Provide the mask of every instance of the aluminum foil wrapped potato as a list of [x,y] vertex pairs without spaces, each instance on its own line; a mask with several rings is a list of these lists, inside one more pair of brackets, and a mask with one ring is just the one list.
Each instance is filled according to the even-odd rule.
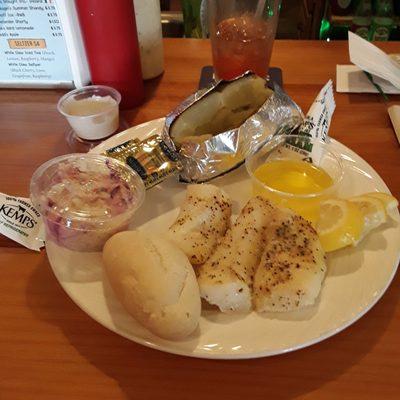
[[278,85],[274,85],[273,90],[268,87],[266,81],[250,72],[230,81],[221,81],[191,95],[166,117],[164,128],[161,135],[153,135],[143,140],[132,139],[107,150],[104,154],[127,164],[141,176],[147,189],[161,182],[168,176],[178,173],[181,181],[196,183],[206,182],[236,168],[242,164],[247,156],[272,135],[290,133],[302,123],[303,117],[301,110],[282,90]]
[[255,75],[249,75],[231,82],[226,82],[216,87],[216,90],[208,92],[201,100],[194,103],[179,115],[171,126],[169,133],[175,144],[179,146],[186,142],[191,142],[200,143],[220,133],[237,128],[249,117],[257,111],[274,92],[266,86],[265,80]]
[[265,80],[249,72],[231,81],[221,81],[204,90],[198,91],[189,97],[167,116],[162,138],[179,152],[179,156],[183,167],[180,173],[181,181],[198,183],[208,181],[241,165],[247,155],[271,135],[282,133],[289,133],[302,122],[303,116],[298,106],[276,85],[272,91]]

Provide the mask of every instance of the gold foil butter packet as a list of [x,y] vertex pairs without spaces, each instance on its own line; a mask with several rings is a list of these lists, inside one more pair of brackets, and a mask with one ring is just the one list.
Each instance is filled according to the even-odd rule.
[[166,178],[177,173],[181,170],[181,165],[177,153],[169,147],[159,135],[154,135],[142,141],[136,139],[130,140],[114,147],[103,153],[105,155],[118,160],[128,165],[140,175],[144,182],[146,189],[150,188],[161,182]]

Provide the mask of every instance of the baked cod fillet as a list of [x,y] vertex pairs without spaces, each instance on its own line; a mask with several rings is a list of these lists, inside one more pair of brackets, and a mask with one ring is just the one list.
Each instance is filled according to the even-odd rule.
[[301,217],[286,209],[277,209],[272,222],[265,231],[266,239],[265,248],[255,274],[253,298],[256,311],[261,312],[285,312],[294,310],[313,304],[320,293],[321,287],[326,271],[325,255],[316,232],[310,223]]
[[230,223],[232,205],[228,196],[220,189],[214,185],[206,184],[199,184],[195,185],[188,185],[186,195],[186,199],[182,205],[177,219],[169,229],[167,236],[169,240],[173,241],[187,256],[192,264],[196,265],[204,263],[210,256],[216,246],[218,241],[226,232]]
[[265,231],[273,215],[275,208],[266,200],[260,197],[255,197],[250,200],[242,210],[235,223],[227,232],[209,259],[196,270],[197,274],[201,297],[211,304],[217,305],[222,312],[249,312],[252,307],[252,286],[254,274],[259,262],[265,246]]

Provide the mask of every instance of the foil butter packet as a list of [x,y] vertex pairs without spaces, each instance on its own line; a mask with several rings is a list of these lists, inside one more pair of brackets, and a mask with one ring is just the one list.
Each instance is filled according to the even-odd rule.
[[144,182],[146,189],[153,187],[169,176],[176,173],[181,170],[181,165],[178,158],[178,154],[166,144],[162,138],[158,135],[154,135],[142,141],[136,139],[130,140],[112,148],[102,154],[116,159],[125,163],[138,173]]
[[30,199],[11,196],[1,193],[0,194],[0,233],[28,248],[32,250],[39,251],[44,245],[44,232],[42,220],[40,214],[32,204]]
[[[219,86],[227,85],[227,81],[220,81],[215,84],[190,96],[167,116],[162,136],[165,141],[178,152],[182,165],[182,169],[180,173],[180,180],[184,182],[198,183],[205,182],[224,174],[238,167],[244,162],[245,158],[266,140],[273,135],[280,134],[289,134],[303,122],[303,114],[297,105],[278,85],[274,85],[267,99],[256,108],[238,128],[226,130],[214,135],[199,135],[193,141],[193,136],[188,135],[190,139],[178,144],[172,133],[174,125],[183,113],[208,96],[210,97],[208,108],[217,110],[220,99],[215,95],[222,91]],[[231,98],[238,98],[246,96],[245,89],[231,94]],[[233,111],[239,116],[246,115],[247,107],[240,107]],[[217,111],[212,119],[224,118],[224,108]],[[228,83],[246,78],[255,74],[247,73]]]

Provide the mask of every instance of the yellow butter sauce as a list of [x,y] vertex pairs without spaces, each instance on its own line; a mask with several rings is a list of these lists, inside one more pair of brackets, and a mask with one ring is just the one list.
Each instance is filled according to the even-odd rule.
[[310,194],[320,192],[332,186],[333,182],[332,178],[322,169],[308,162],[297,160],[292,160],[278,159],[266,163],[258,167],[254,173],[255,177],[269,187],[279,191],[294,194]]
[[305,161],[288,159],[275,159],[267,162],[261,165],[254,171],[254,175],[260,183],[254,183],[254,193],[265,197],[277,204],[290,208],[309,220],[314,221],[319,209],[319,203],[326,198],[325,190],[332,186],[334,182],[330,175],[321,168]]

